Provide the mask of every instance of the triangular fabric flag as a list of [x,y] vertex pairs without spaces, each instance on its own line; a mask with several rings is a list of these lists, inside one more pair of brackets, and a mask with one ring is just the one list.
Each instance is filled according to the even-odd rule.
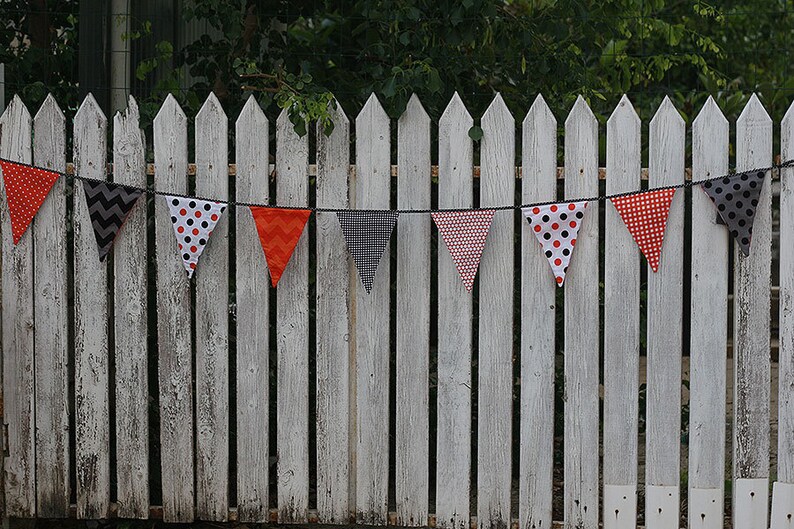
[[481,210],[440,212],[430,213],[446,244],[464,285],[467,291],[471,291],[489,230],[495,211],[485,209]]
[[557,285],[562,286],[576,241],[576,237],[581,225],[587,205],[587,201],[574,202],[530,207],[522,209],[551,266]]
[[299,240],[312,210],[300,209],[274,208],[249,206],[255,221],[260,240],[267,262],[268,268],[270,272],[272,285],[276,287],[281,276],[284,271]]
[[60,176],[58,173],[27,165],[0,160],[9,210],[13,240],[15,246],[24,234],[51,189]]
[[225,211],[226,203],[166,195],[166,198],[171,215],[171,220],[177,240],[180,253],[183,259],[184,265],[189,277],[192,277],[199,258],[205,248],[210,235]]
[[613,204],[654,272],[658,270],[665,229],[672,200],[676,190],[675,188],[664,188],[618,197],[610,198]]
[[98,246],[99,256],[100,261],[104,261],[110,250],[115,239],[127,217],[138,199],[143,194],[142,190],[129,188],[109,182],[95,182],[86,180],[82,182],[85,193],[88,209]]
[[752,227],[761,190],[766,172],[760,171],[749,173],[741,173],[725,177],[721,180],[707,181],[702,184],[702,188],[715,204],[721,217],[727,226],[732,236],[737,242],[745,256],[749,255],[752,235]]
[[386,248],[399,215],[397,211],[377,210],[348,210],[336,212],[349,251],[355,263],[366,292],[370,293],[379,262]]

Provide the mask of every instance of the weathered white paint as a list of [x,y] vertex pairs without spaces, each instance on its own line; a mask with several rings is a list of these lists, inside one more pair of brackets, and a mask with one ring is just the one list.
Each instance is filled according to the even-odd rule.
[[[349,412],[350,396],[351,334],[350,307],[351,303],[350,282],[357,274],[349,258],[340,226],[334,213],[320,213],[315,216],[316,228],[316,313],[317,475],[317,514],[320,522],[342,524],[350,521],[349,481],[351,476]],[[335,125],[333,133],[327,137],[318,126],[317,133],[317,160],[316,203],[318,207],[348,207],[348,171],[350,160],[350,123],[339,103],[330,111]]]
[[[780,273],[779,312],[780,316],[779,333],[779,355],[778,362],[779,370],[777,480],[787,484],[794,484],[794,180],[794,167],[780,170]],[[784,161],[794,158],[794,103],[789,108],[781,123],[781,156]]]
[[775,482],[773,488],[771,520],[770,529],[790,529],[794,528],[794,484],[789,483]]
[[734,515],[734,526],[738,528],[757,528],[766,529],[768,526],[768,478],[756,478],[752,479],[742,478],[738,478],[733,481],[734,503],[735,508]]
[[[701,188],[692,189],[690,362],[689,487],[689,518],[694,527],[705,528],[722,527],[722,491],[724,486],[725,448],[727,316],[728,254],[728,235],[724,226],[716,224],[716,209]],[[725,174],[728,168],[728,123],[711,97],[693,122],[692,141],[692,180],[700,180]],[[711,506],[711,494],[717,494],[716,507]],[[693,489],[710,489],[709,493],[698,493]],[[697,503],[696,498],[702,498],[703,503]]]
[[[612,527],[617,528],[636,523],[636,508],[639,368],[639,298],[640,276],[639,249],[612,202],[605,205],[604,352],[604,378],[603,469],[604,495],[603,522],[605,528]],[[641,165],[640,120],[627,96],[624,95],[607,122],[606,153],[607,174],[606,189],[607,195],[639,190]]]
[[[397,227],[396,370],[396,450],[395,485],[397,526],[426,526],[428,522],[429,374],[430,320],[430,271],[431,217],[427,215],[405,215],[399,219]],[[398,158],[397,201],[399,209],[429,209],[431,193],[430,119],[414,93],[398,123]]]
[[[556,284],[550,271],[548,261],[528,223],[521,218],[521,307],[533,307],[521,312],[521,409],[519,480],[519,528],[524,529],[546,529],[552,526],[552,492],[554,413],[555,340]],[[538,95],[522,123],[522,168],[524,177],[522,181],[522,203],[542,202],[556,200],[557,134],[557,122],[542,96]]]
[[680,522],[679,514],[680,496],[679,487],[676,485],[666,486],[646,484],[645,491],[646,500],[645,521],[645,525],[647,529],[678,529]]
[[[437,399],[436,484],[436,524],[441,529],[469,529],[471,448],[471,397],[472,317],[473,311],[472,294],[467,292],[443,241],[439,239],[437,243],[438,323],[437,362],[438,376]],[[439,120],[439,153],[438,208],[464,208],[473,206],[473,143],[467,134],[474,121],[456,92]]]
[[[678,506],[680,471],[681,420],[680,415],[681,391],[681,362],[683,342],[683,310],[684,216],[685,190],[678,189],[673,197],[665,231],[658,271],[654,273],[648,265],[647,324],[646,477],[646,523],[649,529],[677,529],[679,521]],[[683,183],[685,175],[685,123],[669,98],[665,98],[650,123],[649,140],[649,189]]]
[[[114,289],[116,449],[117,496],[124,499],[118,506],[119,517],[145,519],[149,517],[149,477],[148,370],[147,322],[148,318],[147,295],[147,228],[146,195],[142,195],[131,211],[113,244]],[[114,115],[113,144],[114,182],[139,187],[147,187],[144,137],[139,127],[139,112],[135,99],[130,96],[127,111]]]
[[[389,449],[389,381],[390,249],[388,245],[380,261],[371,293],[367,293],[360,282],[355,282],[355,332],[357,436],[356,451],[356,518],[359,523],[383,525],[387,520]],[[390,205],[390,120],[374,94],[368,100],[356,119],[356,160],[357,170],[354,207],[360,209],[388,209]]]
[[[249,208],[238,206],[236,210],[236,284],[241,286],[236,289],[237,341],[236,357],[237,435],[237,504],[238,520],[245,522],[268,522],[269,428],[268,408],[269,354],[269,278],[266,262],[254,220]],[[246,103],[236,123],[236,200],[244,202],[267,203],[269,196],[268,176],[269,160],[269,122],[252,94]]]
[[[767,173],[754,217],[750,256],[746,257],[734,243],[734,415],[733,472],[735,481],[734,490],[734,521],[736,526],[751,529],[765,529],[767,525],[768,491],[770,430],[770,300],[772,221],[771,175]],[[737,120],[737,169],[742,170],[769,165],[772,160],[772,120],[754,94]],[[755,493],[751,500],[742,497],[738,486],[740,478],[751,478]],[[763,477],[764,487],[757,481]],[[763,512],[763,519],[758,513]]]
[[722,488],[700,488],[690,487],[688,500],[689,512],[688,518],[689,524],[689,529],[722,529],[724,526],[722,507],[723,495],[724,493]]
[[[110,506],[109,411],[108,365],[109,361],[108,324],[108,264],[99,260],[97,246],[81,182],[76,182],[74,188],[74,275],[75,397],[77,501],[77,517],[86,519],[107,518]],[[74,118],[74,155],[75,171],[82,176],[103,180],[107,178],[106,167],[107,121],[93,96],[88,94]]]
[[[66,518],[69,511],[69,405],[68,342],[69,338],[67,264],[66,179],[61,178],[55,184],[33,221],[34,256],[34,309],[36,324],[34,329],[36,377],[35,389],[36,393],[36,470],[37,516],[49,518]],[[65,118],[53,96],[49,94],[33,120],[34,138],[33,161],[35,165],[58,171],[66,171],[66,141]]]
[[[513,355],[514,211],[498,211],[494,216],[480,265],[479,322],[477,469],[477,516],[479,529],[503,528],[511,524],[511,462]],[[480,207],[510,204],[514,203],[515,183],[514,168],[515,152],[515,122],[501,97],[498,93],[480,121],[484,134],[481,143],[481,157],[483,169],[480,182]]]
[[[577,244],[566,276],[564,313],[565,335],[565,391],[564,432],[566,440],[564,458],[564,521],[567,526],[585,529],[597,529],[599,521],[599,407],[598,384],[599,362],[599,275],[598,269],[599,219],[597,204],[588,205],[577,239]],[[581,95],[577,100],[565,123],[565,170],[568,177],[565,182],[565,198],[588,197],[598,195],[598,125],[595,117]]]
[[[229,211],[226,211],[214,229],[201,256],[194,274],[196,289],[195,323],[196,407],[196,487],[197,517],[202,520],[225,521],[228,516],[228,422],[228,266],[229,254],[228,241]],[[228,199],[227,148],[227,118],[216,96],[212,92],[196,116],[196,194],[224,201]]]
[[[279,522],[305,522],[307,518],[309,488],[308,439],[308,347],[309,343],[308,268],[308,234],[305,229],[278,284],[277,297],[277,408],[278,500]],[[286,109],[281,112],[276,123],[276,200],[279,205],[302,207],[308,206],[308,135],[297,136]]]
[[[193,520],[195,512],[194,491],[194,457],[193,380],[190,282],[187,277],[174,233],[166,198],[159,196],[155,198],[155,242],[157,297],[158,365],[160,424],[161,473],[164,522],[188,522]],[[155,175],[154,180],[155,189],[160,192],[184,194],[187,190],[187,118],[173,96],[169,94],[153,122]]]
[[637,510],[636,485],[632,484],[626,485],[612,485],[604,484],[603,500],[604,502],[603,525],[604,529],[631,529],[636,528]]
[[[0,202],[0,224],[2,231],[0,262],[2,273],[2,344],[3,396],[3,422],[7,425],[6,454],[4,461],[5,500],[6,516],[29,517],[36,515],[36,478],[35,455],[34,373],[33,248],[33,225],[29,228],[17,245],[13,242],[8,201],[4,197]],[[26,163],[32,163],[31,137],[32,127],[30,112],[16,95],[0,118],[0,128],[15,132],[0,135],[0,157]],[[0,196],[6,197],[4,178],[0,184]]]

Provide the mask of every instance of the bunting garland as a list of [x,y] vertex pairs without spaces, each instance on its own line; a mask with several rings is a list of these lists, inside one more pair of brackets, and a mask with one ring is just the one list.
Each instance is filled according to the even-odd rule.
[[471,291],[489,230],[495,211],[488,209],[486,210],[458,211],[454,212],[435,212],[431,215],[445,242],[463,283],[467,291]]
[[104,261],[110,250],[114,241],[127,217],[143,191],[135,189],[129,189],[123,186],[109,182],[94,182],[84,181],[83,186],[98,248],[100,261]]
[[283,273],[302,234],[311,213],[311,210],[260,207],[250,206],[250,210],[254,218],[261,243],[270,273],[272,286],[276,287],[280,278]]
[[184,265],[189,277],[193,275],[199,258],[205,248],[211,234],[226,209],[226,203],[166,195],[172,223],[180,252],[182,256]]
[[371,292],[376,272],[381,258],[389,241],[399,214],[395,211],[359,210],[347,210],[336,212],[349,251],[354,261],[362,282],[367,293]]
[[23,164],[14,163],[4,160],[0,160],[5,187],[14,244],[18,243],[46,198],[49,192],[60,176],[59,173]]
[[563,286],[565,277],[576,242],[576,238],[582,222],[587,205],[586,201],[554,204],[526,208],[522,210],[528,221],[548,260],[558,286]]
[[749,255],[752,235],[752,228],[759,197],[766,173],[765,171],[752,171],[724,177],[715,181],[711,180],[703,183],[703,189],[717,207],[720,216],[727,226],[731,235],[735,239],[745,256]]
[[672,189],[659,189],[610,199],[654,272],[658,270],[663,239],[671,203],[676,190]]

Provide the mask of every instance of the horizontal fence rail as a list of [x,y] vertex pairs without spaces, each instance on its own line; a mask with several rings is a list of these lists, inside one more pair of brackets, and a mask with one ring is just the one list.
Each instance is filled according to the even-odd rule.
[[[99,262],[81,181],[59,180],[18,246],[12,240],[7,202],[0,201],[2,296],[3,513],[12,518],[104,518],[420,526],[456,529],[628,528],[723,528],[727,518],[736,529],[793,529],[794,502],[794,168],[784,168],[767,177],[756,212],[752,253],[746,258],[729,237],[708,197],[698,187],[679,190],[672,203],[658,274],[649,269],[612,203],[591,203],[563,289],[557,289],[533,232],[517,211],[500,211],[494,216],[474,289],[468,293],[428,215],[401,215],[368,295],[360,283],[334,214],[317,213],[304,232],[276,290],[271,287],[255,224],[247,207],[234,207],[218,224],[192,280],[185,274],[164,197],[149,195],[124,224],[108,262]],[[710,98],[689,128],[667,97],[649,124],[649,137],[627,96],[622,98],[603,129],[582,97],[560,124],[540,95],[516,128],[515,118],[498,94],[482,118],[483,139],[476,143],[467,134],[474,120],[456,93],[436,125],[414,95],[400,119],[392,123],[373,93],[354,120],[336,107],[332,135],[298,136],[285,112],[270,120],[252,96],[233,124],[213,94],[195,117],[195,163],[189,163],[188,119],[173,96],[166,98],[152,125],[150,162],[135,99],[109,123],[90,94],[69,124],[52,96],[33,116],[17,96],[0,117],[0,157],[61,171],[171,193],[300,207],[379,209],[470,208],[570,199],[712,178],[729,171],[729,145],[734,145],[737,171],[794,158],[794,109],[780,122],[780,157],[772,154],[775,125],[754,95],[735,124],[734,142],[725,116]],[[606,167],[599,167],[599,135],[605,132]],[[642,142],[648,144],[648,168],[641,168]],[[691,134],[691,169],[687,169],[686,136]]]

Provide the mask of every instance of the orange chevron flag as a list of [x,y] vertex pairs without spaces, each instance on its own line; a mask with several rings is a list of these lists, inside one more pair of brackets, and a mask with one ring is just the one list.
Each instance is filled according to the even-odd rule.
[[286,267],[299,240],[312,210],[276,208],[249,206],[255,221],[260,240],[270,272],[272,285],[276,287]]

